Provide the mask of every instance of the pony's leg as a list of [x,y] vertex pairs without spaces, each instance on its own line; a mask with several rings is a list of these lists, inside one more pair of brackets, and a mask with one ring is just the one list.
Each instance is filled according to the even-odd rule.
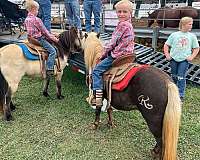
[[5,95],[5,97],[3,105],[3,113],[4,115],[3,116],[4,120],[9,121],[13,119],[11,113],[10,105],[11,99],[11,91],[10,87],[9,87]]
[[57,81],[56,79],[56,83],[57,95],[58,100],[59,99],[63,99],[64,97],[65,96],[61,95],[61,81]]
[[64,97],[61,93],[62,90],[61,81],[63,73],[63,70],[62,72],[58,72],[56,76],[56,90],[57,98],[59,99],[63,99]]
[[13,103],[11,99],[10,106],[11,111],[15,111],[16,109],[15,105]]
[[148,126],[150,131],[153,135],[156,141],[156,144],[154,148],[150,150],[151,153],[154,159],[158,159],[160,160],[160,159],[162,156],[162,127],[163,126],[157,125],[162,123],[161,121],[163,120],[159,119],[161,120],[153,121],[148,121],[146,120]]
[[161,160],[162,154],[162,138],[160,137],[161,138],[156,138],[155,136],[156,142],[157,142],[155,146],[151,151],[152,157],[155,159]]
[[94,128],[96,129],[98,126],[100,122],[100,117],[101,109],[103,105],[103,91],[100,89],[98,90],[93,91],[95,92],[96,102],[95,117]]
[[96,106],[95,113],[95,121],[93,127],[93,129],[97,129],[99,125],[100,121],[100,117],[101,109],[102,106]]
[[48,88],[50,81],[50,75],[49,77],[48,74],[44,80],[43,91],[43,95],[46,97],[50,97],[50,95],[48,93]]
[[108,125],[112,127],[116,127],[115,126],[113,122],[113,118],[112,114],[113,110],[112,107],[110,107],[107,109],[108,117]]

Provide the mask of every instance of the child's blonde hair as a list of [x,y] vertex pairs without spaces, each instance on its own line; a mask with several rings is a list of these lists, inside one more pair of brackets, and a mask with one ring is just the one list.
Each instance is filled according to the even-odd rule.
[[37,2],[33,0],[26,0],[25,5],[26,10],[29,11],[30,11],[34,8],[39,8],[39,6],[38,2]]
[[189,17],[185,17],[181,18],[181,19],[179,23],[179,30],[181,30],[183,28],[181,27],[193,21],[193,18]]
[[133,11],[133,3],[131,1],[127,0],[122,0],[120,1],[115,4],[115,8],[117,9],[120,5],[125,4],[128,10],[132,13]]

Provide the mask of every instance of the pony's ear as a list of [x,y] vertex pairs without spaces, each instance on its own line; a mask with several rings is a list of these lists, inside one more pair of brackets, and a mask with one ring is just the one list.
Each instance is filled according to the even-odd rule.
[[73,32],[78,33],[78,29],[75,27],[73,26],[69,29]]
[[98,33],[97,36],[98,39],[100,37],[100,33]]
[[88,36],[88,34],[86,32],[84,38],[85,36],[85,40]]

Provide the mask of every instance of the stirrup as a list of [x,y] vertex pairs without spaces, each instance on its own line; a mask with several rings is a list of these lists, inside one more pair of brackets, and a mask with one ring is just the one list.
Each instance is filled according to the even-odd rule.
[[95,102],[96,100],[96,106],[103,106],[103,99],[101,98],[96,98]]
[[95,105],[99,106],[103,106],[103,99],[102,98],[97,100],[95,99],[97,98],[93,97],[90,102],[90,104],[93,106],[97,106]]
[[54,76],[54,70],[46,70],[46,75],[49,76]]
[[96,106],[96,99],[97,98],[93,97],[90,102],[90,103],[92,106]]

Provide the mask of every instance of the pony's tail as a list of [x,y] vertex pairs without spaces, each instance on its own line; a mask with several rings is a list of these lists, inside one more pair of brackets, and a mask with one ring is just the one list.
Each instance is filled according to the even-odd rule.
[[10,110],[11,94],[11,89],[8,84],[8,83],[4,77],[0,69],[0,111],[3,111],[4,119],[5,120],[10,121],[8,120],[12,120],[11,109]]
[[0,110],[3,111],[3,106],[5,99],[5,95],[8,88],[8,84],[1,71],[1,68],[0,70]]
[[179,95],[178,89],[174,83],[170,82],[168,84],[168,101],[165,112],[163,122],[163,126],[162,137],[163,147],[162,145],[163,150],[162,154],[163,160],[176,160],[177,152],[178,137],[179,133],[179,129],[181,114],[181,103]]

